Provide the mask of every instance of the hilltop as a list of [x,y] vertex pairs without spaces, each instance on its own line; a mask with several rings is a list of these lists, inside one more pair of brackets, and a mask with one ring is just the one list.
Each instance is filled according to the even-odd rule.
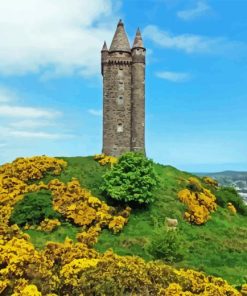
[[[108,170],[111,174],[118,165],[114,166],[117,160],[113,157],[103,156],[103,163],[91,157],[41,157],[19,158],[11,163],[0,166],[0,252],[0,295],[30,296],[53,295],[67,295],[73,291],[73,295],[176,295],[241,295],[234,287],[245,293],[246,289],[247,253],[247,208],[234,189],[228,188],[218,188],[216,182],[209,178],[199,178],[170,166],[151,164],[152,176],[159,180],[153,192],[153,200],[150,204],[126,203],[107,198],[102,194],[101,190],[104,180],[103,176]],[[166,218],[179,222],[175,229],[167,229]],[[132,156],[152,163],[141,154]],[[137,171],[128,159],[127,166]],[[193,203],[195,199],[203,205]],[[130,175],[133,181],[133,171]],[[117,163],[121,163],[122,156]],[[187,206],[183,203],[187,199]]]
[[[155,201],[152,205],[143,207],[133,208],[128,223],[119,234],[114,234],[108,230],[103,230],[96,245],[96,249],[102,252],[110,248],[119,255],[136,255],[148,260],[155,259],[146,251],[146,246],[152,238],[155,228],[161,227],[164,223],[166,217],[178,219],[178,227],[182,235],[184,255],[183,261],[174,264],[178,267],[182,267],[193,268],[197,270],[204,271],[208,274],[222,277],[231,283],[237,285],[244,282],[244,278],[247,270],[247,217],[238,214],[234,216],[230,215],[228,210],[218,207],[217,211],[211,215],[211,219],[204,225],[199,226],[190,224],[183,219],[183,215],[185,211],[185,207],[178,199],[177,194],[185,185],[185,180],[193,176],[189,173],[181,171],[171,166],[166,166],[155,163],[155,170],[160,178],[160,183],[154,194]],[[90,190],[93,195],[105,201],[104,197],[101,194],[100,187],[102,183],[102,176],[108,168],[105,166],[101,166],[91,157],[59,157],[67,162],[68,166],[61,174],[58,179],[65,183],[71,180],[71,178],[77,178],[82,186]],[[39,248],[44,247],[45,242],[51,240],[62,241],[66,235],[74,239],[77,232],[76,228],[71,226],[67,226],[59,229],[50,235],[46,234],[40,235],[40,233],[33,230],[26,231],[31,235],[33,243]],[[52,176],[48,176],[43,179],[45,183],[54,178]]]

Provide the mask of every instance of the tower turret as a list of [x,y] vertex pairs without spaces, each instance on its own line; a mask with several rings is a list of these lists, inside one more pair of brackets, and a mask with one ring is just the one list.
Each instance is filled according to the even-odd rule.
[[132,56],[132,111],[131,115],[132,125],[131,150],[136,151],[145,152],[145,58],[146,50],[144,47],[142,37],[140,31],[138,27],[131,52]]
[[134,40],[132,49],[137,48],[144,48],[143,42],[141,34],[139,27],[138,27],[135,38]]
[[105,40],[101,51],[101,73],[103,76],[103,72],[104,64],[108,63],[107,62],[108,54],[108,50],[107,45]]
[[104,100],[103,109],[103,154],[118,156],[123,153],[131,150],[131,67],[132,61],[130,45],[125,31],[123,22],[120,20],[117,26],[107,57],[106,62],[103,63],[103,69],[102,73],[103,77]]

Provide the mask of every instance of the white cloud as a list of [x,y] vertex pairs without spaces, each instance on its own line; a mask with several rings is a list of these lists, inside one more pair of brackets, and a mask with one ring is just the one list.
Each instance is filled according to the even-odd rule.
[[89,109],[88,112],[89,113],[94,116],[100,116],[100,118],[103,114],[102,110]]
[[177,12],[177,16],[182,19],[186,21],[191,20],[192,20],[201,16],[207,13],[212,9],[210,7],[206,2],[202,1],[198,1],[195,8],[183,10]]
[[[23,100],[22,96],[18,96],[16,92],[12,90],[7,88],[1,87],[0,90],[0,138],[10,142],[14,138],[17,146],[22,144],[18,141],[24,138],[31,140],[35,139],[58,140],[60,139],[73,137],[73,135],[64,133],[64,131],[61,131],[61,125],[57,124],[56,120],[58,116],[64,115],[59,111],[40,108],[30,106],[26,106],[16,105],[20,99]],[[4,147],[7,145],[0,143],[0,147]]]
[[12,91],[4,87],[0,86],[0,103],[4,103],[13,101],[17,98],[16,94]]
[[6,105],[0,105],[0,114],[1,116],[10,117],[15,117],[34,118],[41,118],[39,117],[53,118],[61,114],[60,112],[54,111],[50,111],[45,109],[29,107],[16,106]]
[[234,57],[240,57],[246,54],[246,44],[240,42],[234,41],[229,40],[223,37],[210,37],[191,34],[187,34],[175,35],[169,32],[165,31],[161,31],[157,26],[149,25],[144,30],[143,34],[146,38],[151,40],[158,45],[165,48],[171,49],[175,49],[183,51],[189,54],[195,53],[218,54],[225,56]]
[[103,41],[112,39],[112,33],[116,25],[116,19],[114,15],[113,0],[92,0],[88,1],[82,0],[9,0],[7,1],[0,1],[0,18],[1,22],[0,31],[0,40],[1,44],[0,57],[0,74],[10,75],[13,74],[41,73],[47,77],[54,75],[68,75],[76,73],[83,75],[91,75],[98,74],[100,66],[100,52]]
[[[24,138],[32,140],[35,139],[54,140],[58,140],[66,138],[71,138],[75,136],[73,134],[69,134],[59,133],[41,131],[17,130],[13,128],[7,127],[0,127],[0,137],[5,139],[7,141],[11,140],[14,138],[20,138],[21,140]],[[15,143],[18,143],[18,140],[15,140]]]
[[161,71],[163,72],[156,72],[156,76],[163,79],[174,82],[184,82],[188,81],[191,77],[192,76],[188,73],[178,72],[165,71]]
[[11,132],[10,130],[10,135],[17,137],[24,138],[29,138],[33,139],[37,138],[44,139],[52,140],[56,140],[64,138],[69,138],[73,137],[73,135],[67,134],[52,133],[37,131],[38,132],[23,131],[25,130],[21,131],[12,130]]
[[20,129],[34,129],[52,126],[55,124],[50,121],[51,120],[42,120],[39,118],[37,119],[26,119],[18,121],[10,122],[9,126],[13,128]]

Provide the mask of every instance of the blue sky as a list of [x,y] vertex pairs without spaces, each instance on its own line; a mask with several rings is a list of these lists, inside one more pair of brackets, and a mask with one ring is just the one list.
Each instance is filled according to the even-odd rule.
[[22,156],[40,155],[63,156],[92,155],[101,151],[102,141],[102,80],[100,74],[100,50],[105,39],[109,46],[119,18],[123,19],[131,44],[137,27],[141,29],[147,52],[146,83],[146,148],[148,156],[161,163],[172,165],[184,170],[193,171],[247,170],[247,28],[247,0],[144,0],[89,0],[7,0],[0,3],[0,164]]

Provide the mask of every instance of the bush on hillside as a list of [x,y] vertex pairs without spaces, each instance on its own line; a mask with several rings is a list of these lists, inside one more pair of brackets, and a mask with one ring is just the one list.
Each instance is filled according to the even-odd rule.
[[153,165],[153,161],[147,158],[141,153],[128,152],[120,157],[117,164],[103,176],[104,182],[102,189],[105,194],[113,199],[120,201],[129,202],[136,202],[140,204],[147,204],[153,201],[152,190],[157,184],[157,177]]
[[156,259],[161,259],[169,263],[181,261],[183,259],[182,242],[182,238],[178,231],[179,230],[172,230],[166,229],[163,227],[155,230],[150,244],[147,249],[150,254]]
[[200,181],[196,178],[195,177],[191,177],[188,179],[188,183],[187,187],[190,191],[195,192],[202,192],[203,188]]
[[26,224],[33,225],[37,225],[45,219],[57,219],[61,217],[60,213],[55,212],[52,206],[52,199],[51,194],[47,191],[44,190],[37,193],[32,193],[28,194],[20,201],[16,204],[11,216],[10,221],[11,223],[16,224],[20,226],[24,226]]
[[219,184],[217,180],[207,176],[205,176],[204,178],[203,176],[203,181],[207,184],[216,188],[220,185]]
[[216,192],[216,196],[217,200],[216,200],[219,205],[223,207],[227,207],[228,203],[231,203],[236,209],[238,213],[243,215],[246,216],[247,216],[247,207],[245,204],[243,200],[236,190],[232,187],[220,187]]
[[206,223],[210,217],[210,213],[215,211],[217,207],[215,195],[209,190],[203,187],[198,179],[194,177],[190,177],[188,180],[188,184],[186,189],[180,190],[178,193],[178,197],[180,201],[187,205],[187,210],[184,215],[184,218],[191,223],[199,225]]

